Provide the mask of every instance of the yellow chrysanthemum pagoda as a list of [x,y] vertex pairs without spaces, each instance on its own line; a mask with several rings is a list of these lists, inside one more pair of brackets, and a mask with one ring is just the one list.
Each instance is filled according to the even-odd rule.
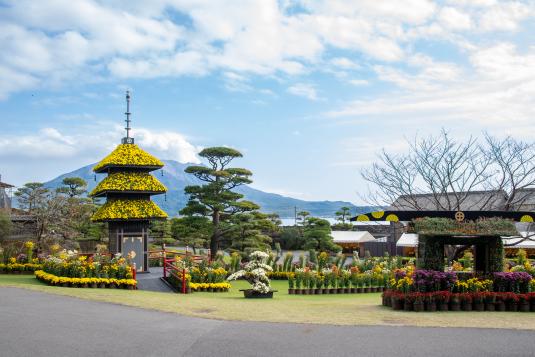
[[98,184],[89,195],[93,197],[106,197],[106,203],[97,210],[92,217],[93,222],[108,222],[109,228],[109,249],[111,253],[120,253],[133,256],[138,270],[143,271],[148,269],[147,243],[149,226],[151,220],[167,218],[167,214],[150,199],[152,195],[162,194],[167,191],[166,187],[153,176],[150,172],[161,168],[165,165],[158,159],[143,150],[134,144],[134,140],[130,135],[130,114],[129,109],[130,95],[127,91],[126,136],[120,145],[93,168],[94,173],[108,173],[107,177]]

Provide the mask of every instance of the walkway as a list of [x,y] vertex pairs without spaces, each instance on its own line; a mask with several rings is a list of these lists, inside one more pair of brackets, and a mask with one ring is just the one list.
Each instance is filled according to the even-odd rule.
[[138,273],[136,277],[138,282],[137,286],[139,290],[146,290],[162,292],[174,292],[171,288],[160,279],[163,275],[163,268],[159,267],[149,267],[149,273]]
[[523,331],[492,329],[474,329],[344,326],[243,322],[210,320],[124,306],[90,301],[14,288],[0,288],[0,355],[5,356],[218,356],[315,356],[319,355],[340,356],[507,356],[533,356],[535,344],[532,331]]

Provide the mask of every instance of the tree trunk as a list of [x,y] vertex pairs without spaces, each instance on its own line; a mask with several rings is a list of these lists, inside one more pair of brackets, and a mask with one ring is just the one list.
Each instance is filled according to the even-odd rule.
[[214,211],[212,217],[213,229],[213,233],[211,237],[210,246],[210,256],[212,260],[214,260],[216,256],[219,247],[218,246],[219,241],[221,233],[219,227],[220,222],[219,211]]

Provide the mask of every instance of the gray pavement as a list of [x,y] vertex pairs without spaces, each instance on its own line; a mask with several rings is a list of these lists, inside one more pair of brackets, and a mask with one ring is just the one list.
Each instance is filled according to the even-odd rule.
[[367,326],[339,326],[223,321],[188,317],[180,315],[54,295],[14,288],[0,288],[0,356],[271,356],[396,356],[535,356],[535,333],[531,331],[488,329],[468,329]]
[[163,267],[150,267],[148,273],[138,273],[136,277],[137,281],[137,286],[139,290],[146,290],[162,292],[174,292],[171,288],[160,279],[163,275]]

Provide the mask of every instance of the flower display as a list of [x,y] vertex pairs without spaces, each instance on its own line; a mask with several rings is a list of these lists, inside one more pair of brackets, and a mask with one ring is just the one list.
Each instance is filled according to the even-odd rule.
[[192,291],[204,291],[209,289],[213,289],[223,291],[227,291],[231,288],[231,284],[227,282],[223,282],[219,283],[189,283],[189,286]]
[[87,285],[96,285],[100,286],[104,283],[105,287],[110,287],[110,285],[118,287],[134,287],[137,285],[137,281],[133,279],[126,279],[104,278],[73,278],[69,277],[57,276],[53,274],[47,273],[43,270],[39,270],[35,272],[36,278],[51,285],[62,285],[69,284],[70,286],[74,286],[83,287]]
[[133,199],[116,199],[108,201],[95,212],[91,219],[95,221],[123,220],[130,219],[143,219],[166,218],[167,214],[153,202],[149,200]]
[[269,256],[266,252],[256,251],[250,254],[250,261],[245,265],[243,269],[236,272],[229,276],[226,280],[235,280],[243,277],[246,280],[252,285],[252,290],[256,292],[266,294],[271,291],[270,281],[266,273],[272,271],[272,267],[266,264],[265,263]]
[[101,181],[90,194],[91,197],[107,191],[135,191],[159,193],[163,193],[167,191],[166,187],[153,176],[149,173],[145,172],[117,172],[111,174]]
[[119,144],[117,148],[96,165],[93,170],[97,172],[109,166],[138,166],[159,167],[163,167],[164,165],[160,160],[144,151],[134,144]]

